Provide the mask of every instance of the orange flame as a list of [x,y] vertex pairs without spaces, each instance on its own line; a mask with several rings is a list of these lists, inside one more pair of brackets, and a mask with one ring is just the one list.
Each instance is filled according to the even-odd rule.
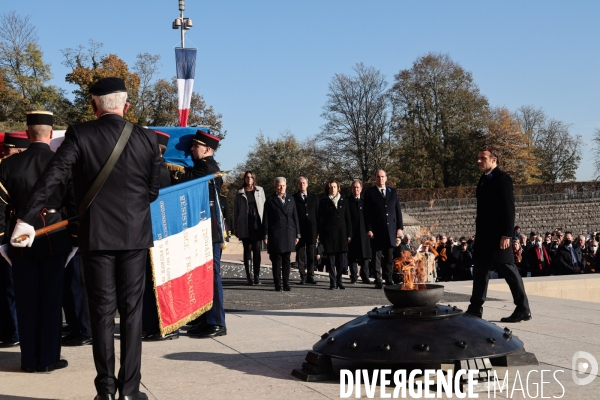
[[401,255],[394,260],[394,267],[395,271],[401,273],[403,276],[403,281],[402,290],[421,290],[426,289],[426,270],[425,265],[426,259],[423,254],[418,253],[414,256],[408,251],[403,251]]

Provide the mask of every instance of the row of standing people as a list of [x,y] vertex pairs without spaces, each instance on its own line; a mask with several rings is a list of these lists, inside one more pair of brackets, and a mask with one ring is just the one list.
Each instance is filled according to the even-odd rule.
[[[308,191],[308,179],[300,176],[296,182],[297,191],[292,195],[286,194],[287,184],[285,177],[277,177],[274,182],[274,193],[267,197],[263,188],[256,185],[256,176],[251,170],[244,174],[244,186],[237,191],[234,203],[233,232],[243,242],[246,277],[249,285],[260,284],[260,242],[264,239],[273,267],[273,275],[276,291],[290,291],[289,278],[291,252],[296,252],[301,279],[300,284],[315,284],[315,244],[320,241],[328,264],[330,289],[345,289],[341,275],[349,264],[359,270],[362,281],[369,283],[368,268],[369,259],[373,260],[375,273],[375,286],[380,289],[384,284],[392,284],[393,249],[398,245],[403,232],[402,214],[396,192],[386,186],[387,178],[385,171],[379,169],[376,176],[376,184],[363,192],[362,183],[357,179],[351,184],[352,195],[345,197],[341,196],[339,183],[333,179],[326,184],[324,197],[320,199],[315,193]],[[353,271],[353,276],[357,275],[359,271]]]

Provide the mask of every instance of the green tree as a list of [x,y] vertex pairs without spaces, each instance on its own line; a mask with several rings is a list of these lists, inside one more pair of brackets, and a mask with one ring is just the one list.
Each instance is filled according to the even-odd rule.
[[395,82],[390,91],[393,107],[393,132],[398,146],[396,172],[400,185],[411,187],[444,187],[475,184],[479,175],[474,158],[483,140],[489,113],[488,99],[481,94],[473,79],[472,74],[464,69],[447,55],[431,53],[417,59],[410,69],[401,70],[395,77]]
[[367,67],[359,63],[353,68],[355,75],[336,74],[329,85],[328,99],[324,107],[322,116],[327,122],[323,127],[319,140],[334,157],[330,157],[332,165],[339,173],[338,179],[348,180],[354,178],[361,178],[364,182],[374,177],[376,170],[388,168],[392,162],[391,153],[389,106],[389,100],[387,94],[387,84],[384,74],[372,67]]

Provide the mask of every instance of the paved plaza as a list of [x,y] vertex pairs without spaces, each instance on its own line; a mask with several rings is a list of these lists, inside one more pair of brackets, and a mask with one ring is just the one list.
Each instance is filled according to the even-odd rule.
[[[317,286],[293,285],[291,292],[274,292],[269,278],[270,270],[267,266],[262,271],[264,284],[258,287],[246,287],[241,266],[225,262],[223,268],[228,335],[214,339],[193,339],[183,333],[177,341],[143,343],[142,370],[142,390],[152,399],[340,399],[340,382],[304,382],[292,377],[291,370],[301,367],[306,354],[325,332],[367,312],[375,306],[389,304],[382,292],[361,284],[351,285],[344,291],[330,291],[324,275]],[[530,278],[526,280],[533,316],[531,321],[509,326],[525,344],[527,351],[535,353],[541,365],[535,367],[509,368],[509,381],[511,390],[516,371],[520,373],[524,390],[529,389],[529,396],[518,390],[512,392],[512,398],[533,398],[540,385],[540,373],[531,373],[529,386],[525,380],[530,369],[555,371],[560,384],[546,373],[543,397],[570,399],[599,399],[600,377],[586,386],[575,385],[572,378],[572,358],[576,351],[586,351],[600,360],[600,303],[596,299],[576,300],[576,292],[586,293],[600,286],[600,275],[575,277]],[[62,356],[70,362],[68,368],[50,373],[29,374],[20,371],[20,349],[0,349],[0,400],[47,399],[93,399],[95,393],[93,381],[95,375],[91,347],[63,347]],[[513,308],[507,286],[502,280],[493,281],[488,294],[493,300],[486,303],[484,317],[503,326],[498,319],[510,314]],[[442,302],[466,308],[472,282],[445,283],[446,293]],[[509,398],[505,391],[496,398]],[[479,398],[488,398],[487,392],[481,392]],[[504,369],[498,368],[498,374],[504,377]],[[550,287],[567,289],[552,291]],[[366,398],[364,388],[361,397]]]

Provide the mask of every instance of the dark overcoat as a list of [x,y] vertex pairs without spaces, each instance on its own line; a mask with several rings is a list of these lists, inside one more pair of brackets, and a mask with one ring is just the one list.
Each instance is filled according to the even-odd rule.
[[384,198],[381,193],[379,188],[372,186],[364,191],[366,231],[372,231],[374,235],[371,244],[376,250],[395,247],[396,243],[396,234],[398,229],[404,230],[401,210],[399,200],[396,191],[389,187],[386,187],[386,197]]
[[355,196],[351,195],[346,198],[346,200],[349,208],[351,220],[352,230],[351,236],[352,240],[349,245],[349,254],[350,258],[363,259],[367,259],[371,258],[371,253],[370,240],[367,235],[364,217],[364,200],[361,196],[357,202]]
[[[27,150],[4,159],[0,165],[0,215],[4,217],[6,208],[13,210],[9,228],[5,225],[8,221],[4,218],[0,218],[0,233],[10,235],[16,223],[16,210],[25,203],[26,197],[54,155],[48,144],[41,142],[36,142],[31,144]],[[61,221],[63,217],[61,211],[65,208],[68,214],[66,218],[76,216],[76,209],[70,170],[56,187],[43,206],[36,215],[32,224],[36,230]],[[72,247],[77,245],[76,241],[71,240],[71,233],[63,228],[35,238],[31,248],[18,248],[8,245],[8,251],[10,258],[28,258],[45,259],[53,255],[70,252]],[[72,235],[76,235],[76,230],[71,230]],[[77,225],[72,223],[71,228]]]
[[350,217],[350,212],[347,201],[341,195],[336,206],[328,196],[320,200],[319,207],[319,216],[318,225],[319,241],[323,244],[324,250],[324,254],[335,254],[344,252],[348,252],[348,239],[352,234],[352,223]]
[[300,226],[301,238],[298,245],[310,244],[314,244],[316,243],[319,200],[317,195],[309,192],[308,191],[306,201],[304,201],[300,192],[296,192],[293,196],[296,204],[298,218]]
[[480,178],[476,190],[477,205],[476,218],[476,235],[473,258],[476,264],[507,263],[514,263],[514,254],[511,246],[504,250],[500,250],[500,241],[502,237],[512,238],[514,230],[515,216],[515,205],[512,178],[497,167],[492,170],[490,175],[483,174]]
[[[150,203],[158,197],[161,160],[156,134],[154,131],[135,125],[128,142],[104,185],[79,223],[79,246],[82,251],[109,250],[136,250],[152,247],[153,243],[150,213]],[[65,134],[65,138],[43,174],[32,189],[28,198],[20,210],[17,216],[33,226],[38,213],[45,207],[56,185],[63,181],[71,170],[73,179],[76,203],[79,204],[112,152],[125,124],[123,117],[115,114],[106,114],[98,119],[69,126]]]
[[278,254],[287,253],[295,251],[295,239],[301,237],[295,202],[291,195],[286,195],[285,201],[285,205],[282,204],[279,198],[275,193],[266,198],[263,214],[263,232],[265,232],[265,238],[268,239],[267,249],[269,254]]

